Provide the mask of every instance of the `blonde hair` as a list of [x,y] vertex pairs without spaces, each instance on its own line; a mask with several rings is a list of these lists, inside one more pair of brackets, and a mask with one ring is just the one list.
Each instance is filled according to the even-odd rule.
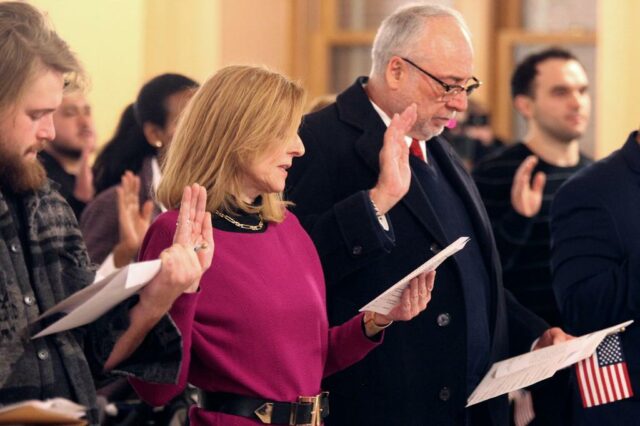
[[254,206],[240,199],[241,181],[247,165],[276,144],[283,144],[296,133],[301,119],[305,102],[305,93],[303,87],[279,74],[260,67],[244,66],[228,66],[214,73],[195,94],[183,112],[163,165],[163,177],[157,192],[157,199],[167,207],[177,208],[180,202],[183,188],[194,182],[204,186],[208,194],[207,211],[223,210],[228,212],[241,211],[252,213],[260,213],[265,220],[276,222],[283,221],[286,206],[281,193],[262,194],[262,205]]
[[51,69],[64,74],[67,87],[82,88],[85,84],[85,77],[81,65],[65,41],[55,32],[47,18],[38,10],[28,3],[17,2],[0,2],[0,59],[0,112],[4,112],[18,101],[37,73],[45,69]]

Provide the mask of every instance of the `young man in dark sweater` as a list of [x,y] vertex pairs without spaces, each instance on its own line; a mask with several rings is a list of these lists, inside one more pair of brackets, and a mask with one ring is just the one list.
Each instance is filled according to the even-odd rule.
[[56,134],[55,138],[48,143],[44,145],[44,150],[40,152],[38,156],[46,171],[48,177],[59,185],[59,191],[72,208],[78,220],[86,204],[94,198],[93,176],[89,159],[91,153],[95,150],[96,134],[91,107],[82,91],[76,90],[63,96],[61,106],[53,113],[53,121]]
[[[561,326],[560,316],[552,288],[550,265],[549,209],[554,195],[560,186],[572,175],[591,162],[579,151],[579,140],[586,130],[590,112],[590,97],[588,91],[588,81],[584,68],[572,53],[558,48],[551,48],[527,57],[516,68],[511,81],[512,95],[515,108],[527,120],[527,132],[523,140],[514,144],[478,164],[474,170],[473,175],[489,214],[503,265],[505,287],[511,290],[518,300],[552,325]],[[560,383],[550,392],[548,388],[540,398],[534,388],[535,424],[566,424],[558,410],[565,409],[564,400],[557,392],[567,392],[567,372],[554,379]]]

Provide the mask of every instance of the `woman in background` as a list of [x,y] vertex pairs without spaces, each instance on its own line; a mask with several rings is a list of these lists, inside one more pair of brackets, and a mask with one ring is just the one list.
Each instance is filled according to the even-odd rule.
[[163,74],[152,79],[142,87],[134,104],[127,107],[121,117],[116,133],[98,156],[94,165],[94,180],[97,196],[85,209],[80,220],[80,226],[92,262],[103,265],[99,271],[102,276],[118,268],[126,265],[136,258],[143,237],[152,219],[163,209],[152,201],[151,193],[158,185],[160,178],[158,159],[167,148],[173,136],[177,119],[187,102],[199,86],[196,82],[184,76],[176,74]]
[[[304,106],[304,90],[279,74],[255,67],[233,66],[220,70],[196,93],[182,117],[166,159],[157,199],[172,210],[158,216],[145,237],[141,251],[141,259],[154,259],[169,245],[176,225],[181,189],[188,182],[199,182],[207,191],[207,211],[213,215],[213,235],[216,247],[214,264],[201,280],[199,292],[182,295],[173,305],[170,315],[181,331],[184,351],[178,384],[168,385],[131,381],[141,397],[153,405],[162,405],[190,383],[199,388],[199,406],[190,408],[192,425],[319,424],[327,412],[327,397],[321,393],[321,379],[360,360],[381,341],[381,331],[395,320],[410,320],[427,307],[435,274],[423,274],[413,280],[402,295],[401,301],[387,316],[368,312],[357,315],[344,324],[330,328],[327,320],[324,277],[318,255],[312,242],[282,198],[287,172],[294,158],[303,155],[304,148],[297,132]],[[415,108],[411,108],[394,118],[385,137],[408,158],[408,150],[403,137],[415,120]]]

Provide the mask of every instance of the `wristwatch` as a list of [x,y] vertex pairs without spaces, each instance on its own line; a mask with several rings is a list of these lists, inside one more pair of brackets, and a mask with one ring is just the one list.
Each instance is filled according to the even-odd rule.
[[389,225],[385,215],[381,213],[379,209],[369,194],[369,199],[374,212],[377,219],[384,231],[389,231]]

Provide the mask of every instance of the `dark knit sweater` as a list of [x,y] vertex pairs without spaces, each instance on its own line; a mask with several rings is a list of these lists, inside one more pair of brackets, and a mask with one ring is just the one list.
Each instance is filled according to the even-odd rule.
[[86,203],[77,199],[73,194],[75,187],[76,178],[74,174],[67,173],[58,161],[46,151],[43,151],[38,154],[38,157],[45,169],[48,177],[59,185],[57,189],[71,207],[77,219],[79,220],[80,216],[86,205]]
[[516,170],[526,157],[534,153],[523,143],[517,143],[480,162],[473,171],[473,176],[489,214],[503,266],[504,284],[516,297],[520,302],[554,326],[561,324],[559,313],[551,285],[550,256],[549,211],[554,195],[558,189],[571,175],[590,164],[591,160],[581,155],[577,165],[570,167],[557,167],[540,159],[533,172],[532,177],[539,171],[545,172],[547,178],[544,190],[542,206],[538,214],[530,218],[522,216],[515,211],[511,204],[511,187]]

